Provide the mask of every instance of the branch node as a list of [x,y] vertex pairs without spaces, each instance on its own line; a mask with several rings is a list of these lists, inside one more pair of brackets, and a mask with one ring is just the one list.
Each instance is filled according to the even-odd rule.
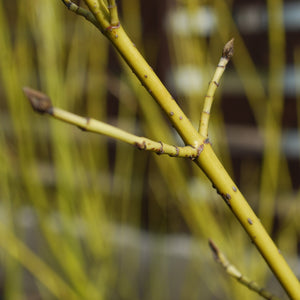
[[144,141],[141,143],[136,142],[134,145],[140,150],[146,150],[147,146],[146,147],[146,142]]
[[157,154],[160,155],[164,153],[163,146],[163,142],[159,141],[159,142],[161,145],[160,149],[158,150]]
[[207,138],[204,140],[204,144],[211,144],[209,138]]
[[[204,144],[201,144],[197,147],[197,151],[196,156],[191,156],[189,157],[192,161],[193,160],[197,159],[200,155],[204,148]],[[189,146],[191,147],[195,149],[195,147],[193,146]]]
[[110,32],[114,30],[112,29],[118,29],[120,26],[120,22],[116,23],[118,24],[112,25],[109,26],[104,29],[104,32]]
[[172,146],[175,148],[176,152],[175,154],[171,154],[168,156],[173,157],[178,157],[180,152],[179,147],[174,145]]
[[204,144],[203,144],[199,145],[199,147],[197,149],[197,159],[199,157],[204,148]]

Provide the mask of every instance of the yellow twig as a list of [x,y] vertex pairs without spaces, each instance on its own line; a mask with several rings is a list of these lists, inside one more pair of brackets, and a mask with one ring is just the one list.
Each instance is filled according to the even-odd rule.
[[209,240],[209,245],[213,253],[214,257],[214,258],[225,270],[227,274],[234,278],[242,284],[244,285],[251,290],[257,293],[266,299],[273,300],[281,300],[275,296],[263,288],[262,288],[255,282],[246,277],[232,264],[230,262],[224,254],[218,248],[212,240]]
[[101,31],[103,32],[110,28],[110,17],[108,9],[104,4],[103,1],[100,1],[100,4],[98,0],[84,0],[84,1],[89,8],[92,13],[100,25],[101,27]]
[[87,131],[105,135],[111,137],[135,146],[141,150],[151,151],[160,154],[166,154],[173,157],[183,157],[192,159],[196,159],[200,154],[203,148],[203,144],[196,148],[190,146],[180,147],[160,142],[156,142],[144,137],[140,137],[103,122],[90,118],[82,117],[61,109],[52,106],[50,98],[45,94],[30,88],[26,87],[23,89],[34,110],[40,113],[47,113],[53,117],[70,124],[75,125],[81,129]]
[[111,26],[119,26],[120,21],[119,20],[118,14],[117,5],[115,0],[108,0],[109,6],[108,4],[108,8],[110,13],[110,20]]
[[203,136],[208,136],[208,125],[210,116],[211,108],[213,102],[214,96],[216,90],[219,85],[220,79],[225,70],[227,64],[231,58],[233,54],[233,45],[234,39],[231,39],[224,47],[223,51],[222,56],[218,64],[217,68],[209,85],[207,93],[205,97],[203,110],[201,116],[199,127],[199,133]]
[[62,2],[66,5],[69,10],[81,16],[82,16],[87,20],[93,24],[99,29],[102,30],[102,29],[99,23],[96,19],[95,17],[90,11],[79,6],[70,0],[62,0]]

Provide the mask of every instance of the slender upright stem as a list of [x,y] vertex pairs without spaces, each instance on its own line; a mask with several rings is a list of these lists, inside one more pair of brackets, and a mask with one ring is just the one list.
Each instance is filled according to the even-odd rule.
[[211,107],[213,102],[214,96],[216,90],[219,85],[220,80],[225,70],[226,66],[231,58],[233,54],[233,43],[234,39],[232,39],[225,45],[223,51],[222,56],[219,62],[216,70],[211,81],[210,81],[207,93],[205,97],[204,104],[201,116],[199,127],[199,133],[203,136],[208,136],[208,125],[211,111]]
[[108,0],[109,5],[108,7],[110,14],[110,20],[111,26],[118,26],[120,22],[119,20],[117,7],[116,0]]
[[101,27],[101,31],[103,32],[104,31],[108,28],[110,27],[110,17],[108,9],[101,0],[99,4],[99,1],[97,0],[84,0],[86,4],[89,8],[91,12],[92,12],[96,19],[99,23]]

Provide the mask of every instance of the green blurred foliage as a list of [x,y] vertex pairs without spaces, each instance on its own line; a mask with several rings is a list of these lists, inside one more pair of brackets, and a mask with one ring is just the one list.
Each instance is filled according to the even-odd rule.
[[[152,99],[99,32],[84,19],[69,12],[60,1],[10,1],[0,0],[0,95],[1,99],[0,164],[1,179],[0,184],[0,290],[2,299],[242,299],[257,299],[257,295],[227,277],[213,260],[207,244],[208,238],[212,238],[242,272],[260,284],[282,293],[267,267],[241,228],[214,191],[205,176],[189,161],[145,153],[120,142],[78,130],[70,126],[33,113],[22,92],[22,86],[31,86],[44,92],[50,96],[54,105],[116,125],[125,130],[154,139],[176,144],[181,142]],[[168,46],[169,70],[186,65],[198,66],[204,75],[203,82],[209,82],[224,43],[233,35],[236,40],[237,48],[233,63],[255,117],[257,129],[266,138],[261,161],[245,160],[241,167],[240,186],[279,245],[283,253],[292,263],[296,256],[300,226],[297,214],[299,210],[298,191],[293,191],[286,158],[280,154],[281,128],[280,120],[283,109],[282,69],[284,64],[284,33],[270,27],[270,42],[276,49],[270,47],[270,75],[266,94],[258,72],[232,19],[230,4],[224,1],[200,1],[185,0],[172,3],[168,9],[184,9],[190,18],[198,8],[207,3],[216,15],[218,29],[209,37],[199,36],[191,30],[185,36],[173,30],[166,31],[165,42]],[[127,0],[122,3],[122,25],[151,63],[159,62],[159,40],[147,33],[142,11],[143,1]],[[211,132],[214,147],[229,171],[234,175],[220,99],[222,90],[219,90],[212,117]],[[206,87],[205,83],[196,92],[173,91],[193,123],[197,126]],[[280,8],[281,1],[269,1],[269,10]],[[275,217],[280,219],[280,226],[274,227]]]

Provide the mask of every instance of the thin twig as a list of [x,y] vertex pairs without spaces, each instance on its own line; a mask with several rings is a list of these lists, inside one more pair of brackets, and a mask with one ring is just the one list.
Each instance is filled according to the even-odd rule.
[[209,136],[208,135],[208,126],[211,108],[213,101],[215,92],[219,84],[221,77],[225,70],[225,68],[227,64],[233,55],[233,45],[234,39],[232,39],[223,47],[222,57],[221,57],[215,72],[211,81],[210,81],[207,93],[205,97],[203,110],[201,116],[199,128],[199,133],[205,137]]
[[227,274],[234,278],[242,284],[244,285],[251,290],[257,293],[266,299],[271,300],[281,300],[275,296],[263,288],[262,288],[255,282],[246,277],[232,264],[230,262],[224,254],[218,248],[212,240],[209,240],[209,245],[213,253],[214,258],[225,270]]
[[26,96],[29,100],[34,110],[42,114],[46,113],[57,119],[76,126],[83,130],[105,135],[125,142],[135,146],[141,150],[151,151],[160,154],[166,154],[173,157],[184,157],[192,159],[196,159],[202,151],[204,146],[202,144],[197,148],[190,146],[179,147],[161,142],[156,142],[147,138],[134,135],[111,125],[91,118],[82,117],[56,107],[53,107],[50,99],[46,94],[28,87],[24,87],[23,90]]
[[84,1],[96,19],[100,26],[100,30],[103,32],[108,28],[110,28],[110,16],[109,11],[107,7],[104,3],[103,1],[98,2],[100,1],[90,0],[84,0]]
[[82,16],[87,20],[93,24],[99,29],[102,30],[101,26],[95,17],[90,11],[79,6],[70,0],[62,0],[62,2],[66,5],[69,10],[77,14],[78,15]]
[[108,8],[110,12],[110,22],[113,27],[119,26],[120,22],[119,20],[117,7],[116,0],[108,0]]

